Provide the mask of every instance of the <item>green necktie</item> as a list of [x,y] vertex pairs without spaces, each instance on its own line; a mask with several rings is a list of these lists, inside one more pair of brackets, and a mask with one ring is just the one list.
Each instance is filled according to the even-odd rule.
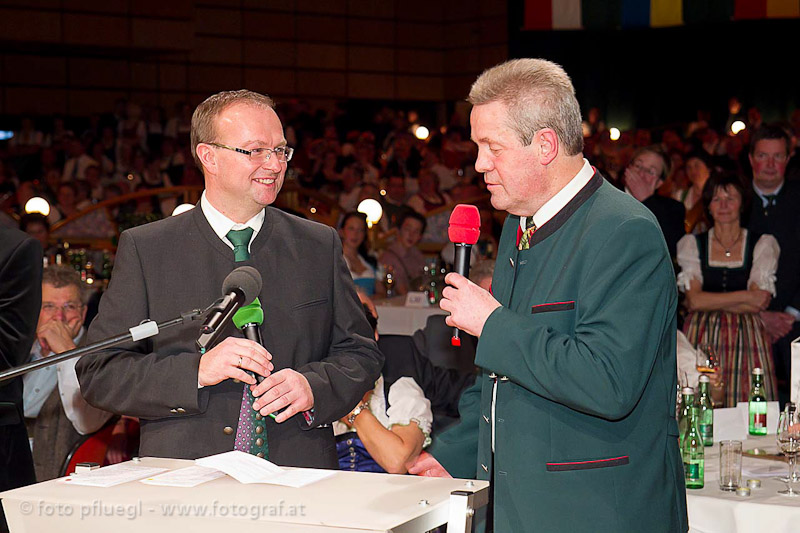
[[530,249],[530,242],[533,235],[537,228],[536,227],[533,221],[533,216],[528,216],[530,217],[526,217],[526,229],[522,233],[518,247],[519,251]]
[[251,238],[254,231],[253,228],[248,227],[241,230],[231,230],[225,235],[234,246],[234,258],[235,262],[247,261],[250,257],[248,246]]

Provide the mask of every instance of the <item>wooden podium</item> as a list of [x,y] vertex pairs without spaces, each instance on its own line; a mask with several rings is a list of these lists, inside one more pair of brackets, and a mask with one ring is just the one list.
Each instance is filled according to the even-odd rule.
[[[292,488],[262,484],[242,484],[227,476],[190,488],[154,486],[135,481],[108,488],[78,486],[54,480],[0,493],[11,533],[52,531],[81,533],[114,531],[155,533],[185,531],[217,533],[257,523],[258,531],[298,533],[303,532],[390,532],[399,533],[424,532],[446,523],[450,532],[471,531],[473,512],[488,503],[488,481],[482,481],[337,471],[335,475],[302,488]],[[142,458],[139,463],[148,466],[176,469],[193,465],[193,461],[173,459]]]

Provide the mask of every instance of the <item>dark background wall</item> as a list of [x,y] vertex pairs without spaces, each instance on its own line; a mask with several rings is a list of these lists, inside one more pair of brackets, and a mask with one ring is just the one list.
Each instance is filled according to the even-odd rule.
[[509,52],[511,57],[542,57],[561,63],[571,76],[584,112],[594,106],[601,108],[608,124],[622,129],[657,126],[694,120],[697,108],[710,111],[715,122],[723,122],[727,116],[727,99],[738,95],[745,107],[758,106],[766,121],[784,119],[800,104],[800,92],[798,88],[797,39],[800,34],[800,20],[763,20],[635,30],[594,30],[537,32],[521,30],[523,2],[515,1],[509,5]]
[[17,115],[22,113],[83,115],[112,109],[116,98],[127,98],[144,105],[159,105],[169,110],[178,101],[196,103],[217,90],[246,87],[271,94],[279,100],[296,96],[326,107],[345,99],[442,102],[463,99],[478,72],[506,58],[508,17],[505,0],[51,0],[0,0],[0,114]]

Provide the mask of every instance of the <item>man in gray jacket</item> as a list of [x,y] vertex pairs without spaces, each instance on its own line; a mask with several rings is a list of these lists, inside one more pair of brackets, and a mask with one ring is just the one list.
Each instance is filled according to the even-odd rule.
[[[197,107],[192,120],[192,145],[196,161],[203,169],[207,188],[196,208],[185,214],[125,231],[121,237],[111,282],[88,334],[89,343],[105,338],[149,318],[159,322],[194,308],[203,308],[219,296],[223,280],[236,266],[251,265],[260,271],[264,282],[260,295],[265,317],[261,330],[264,347],[243,338],[233,325],[228,323],[223,340],[201,355],[194,346],[200,329],[197,324],[172,328],[150,339],[107,350],[98,356],[81,358],[76,369],[87,401],[112,412],[140,417],[142,455],[194,458],[239,448],[284,465],[337,468],[334,436],[328,424],[349,412],[378,377],[383,360],[362,311],[343,257],[339,239],[334,229],[292,216],[268,206],[276,200],[293,150],[286,145],[282,126],[269,97],[245,90],[216,93]],[[245,370],[267,377],[259,385]]]

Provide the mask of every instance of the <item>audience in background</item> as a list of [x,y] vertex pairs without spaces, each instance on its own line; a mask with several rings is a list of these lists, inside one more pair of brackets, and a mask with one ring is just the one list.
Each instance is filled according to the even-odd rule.
[[[764,127],[760,111],[733,98],[728,102],[726,122],[715,123],[709,112],[699,111],[693,123],[623,132],[617,141],[611,139],[609,125],[598,108],[588,110],[583,124],[586,157],[605,177],[643,202],[657,217],[672,255],[676,256],[676,243],[685,232],[700,233],[710,228],[701,200],[704,184],[714,172],[720,169],[743,178],[747,192],[752,178],[756,200],[742,221],[756,239],[765,233],[775,236],[781,248],[775,298],[759,316],[774,347],[775,367],[782,401],[788,389],[791,339],[800,336],[800,237],[798,220],[800,161],[796,139],[800,132],[800,111],[795,111],[786,123]],[[318,197],[299,209],[303,215],[352,211],[363,198],[377,198],[385,210],[377,230],[375,272],[388,265],[399,295],[418,288],[410,281],[420,276],[424,262],[418,234],[428,226],[428,233],[439,235],[439,220],[408,219],[410,211],[426,214],[437,208],[462,202],[478,203],[481,208],[481,234],[475,256],[494,257],[502,214],[480,204],[486,186],[474,168],[476,152],[468,131],[459,125],[456,115],[445,129],[426,123],[433,133],[426,141],[414,137],[416,113],[382,108],[370,118],[360,120],[338,108],[332,112],[312,108],[306,101],[286,101],[279,111],[285,119],[287,140],[296,148],[287,182],[316,191]],[[14,136],[0,147],[0,223],[16,225],[27,200],[43,195],[51,204],[49,222],[55,224],[49,247],[55,239],[78,236],[113,237],[115,224],[120,229],[170,215],[175,201],[145,200],[111,207],[111,222],[99,211],[62,229],[63,220],[98,202],[132,192],[175,185],[202,185],[202,177],[192,162],[189,139],[192,105],[182,102],[167,110],[120,99],[108,113],[82,117],[8,117]],[[740,119],[748,128],[734,135],[730,128]],[[38,221],[28,225],[31,231],[46,233],[45,225]],[[425,252],[431,255],[442,248],[429,246],[425,235]],[[319,192],[327,198],[327,206],[319,198]],[[684,228],[675,222],[681,216]]]
[[420,279],[425,262],[424,256],[416,246],[420,241],[425,230],[426,222],[424,217],[414,211],[408,211],[400,221],[399,227],[395,241],[386,248],[379,258],[379,263],[386,266],[387,272],[391,272],[394,280],[395,294],[404,295],[411,291],[417,290],[418,283],[413,282]]

